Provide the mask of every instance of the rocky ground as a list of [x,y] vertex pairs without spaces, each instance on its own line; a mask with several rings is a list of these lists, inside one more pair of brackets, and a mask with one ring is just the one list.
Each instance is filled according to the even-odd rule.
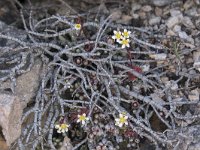
[[[37,0],[33,1],[25,0],[6,0],[0,2],[0,121],[1,132],[0,137],[0,150],[15,149],[56,149],[65,150],[78,149],[82,150],[89,149],[103,150],[120,149],[139,149],[146,150],[155,149],[200,150],[200,106],[199,102],[200,94],[200,0],[97,0],[64,0]],[[130,30],[133,34],[131,48],[124,51],[117,46],[113,48],[112,31],[124,28]],[[94,27],[86,27],[82,32],[74,34],[70,29],[69,35],[61,34],[50,37],[52,33],[56,34],[68,27],[61,24],[67,20],[69,23],[93,22]],[[121,129],[115,126],[115,117],[125,111],[129,119],[128,126]],[[83,127],[76,124],[77,114],[86,113],[92,121],[88,125]],[[82,50],[90,52],[93,46],[89,41],[95,41],[98,42],[100,55],[86,56],[82,54]],[[54,125],[66,123],[71,123],[68,133],[58,135]],[[67,44],[66,50],[72,48],[72,52],[65,56],[59,49]],[[105,61],[113,61],[119,65],[110,69]],[[72,68],[60,69],[58,64],[66,65],[66,61],[68,66],[75,64]],[[92,91],[84,90],[87,82],[92,84]],[[95,98],[96,91],[102,94],[102,99]],[[52,16],[59,16],[59,20],[51,22]],[[39,21],[45,18],[51,18],[45,24]],[[82,75],[81,67],[89,71]],[[117,75],[116,84],[110,85]],[[113,75],[104,73],[107,68]],[[110,14],[110,22],[105,21]],[[123,72],[128,73],[123,76],[118,78]],[[112,100],[110,104],[105,97]],[[107,56],[112,56],[110,60],[107,60]],[[101,93],[102,87],[107,89]],[[98,70],[100,75],[94,75]],[[77,102],[70,102],[71,98]],[[27,23],[24,27],[23,21]],[[99,70],[95,63],[99,65]],[[81,44],[85,46],[76,46]],[[107,82],[109,78],[113,79]],[[99,30],[95,30],[96,26]],[[68,55],[72,56],[72,60]]]

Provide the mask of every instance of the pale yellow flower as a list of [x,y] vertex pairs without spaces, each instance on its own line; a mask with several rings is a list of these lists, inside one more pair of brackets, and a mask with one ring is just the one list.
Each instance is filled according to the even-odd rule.
[[76,30],[80,30],[81,28],[81,24],[75,24],[75,26],[74,26]]
[[61,123],[63,124],[59,124],[55,125],[55,129],[56,128],[58,133],[63,133],[68,132],[68,129],[70,125],[69,125],[65,123]]
[[120,41],[119,42],[122,46],[122,48],[129,47],[130,47],[129,41],[130,43],[129,39],[124,38]]
[[85,113],[81,114],[83,115],[78,115],[78,121],[77,119],[78,124],[80,121],[82,125],[86,125],[84,124],[89,120],[88,116],[87,118]]
[[129,38],[129,37],[131,33],[131,31],[129,31],[126,29],[124,29],[124,32],[122,34],[124,38]]
[[125,124],[126,125],[128,125],[128,120],[127,122],[128,116],[124,114],[119,114],[119,118],[116,118],[115,121],[115,125],[121,127]]
[[122,37],[122,33],[119,31],[114,30],[113,32],[114,34],[112,37],[112,39],[116,40],[118,43]]

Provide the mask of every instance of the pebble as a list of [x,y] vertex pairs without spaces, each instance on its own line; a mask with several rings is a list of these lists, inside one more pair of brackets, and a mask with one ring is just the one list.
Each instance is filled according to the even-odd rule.
[[153,9],[152,8],[150,5],[146,5],[141,8],[144,12],[149,12]]
[[180,23],[182,18],[178,16],[172,16],[174,17],[170,17],[167,21],[166,24],[168,28],[172,28],[176,25]]
[[156,60],[165,60],[167,56],[165,53],[161,53],[159,54],[155,54],[149,55],[151,59],[152,58]]
[[177,33],[181,31],[181,26],[177,25],[175,25],[173,29],[173,31]]
[[192,17],[195,16],[197,16],[198,12],[197,14],[197,10],[196,7],[194,7],[190,9],[186,11],[185,10],[185,14]]
[[194,44],[194,39],[187,35],[188,34],[184,31],[182,31],[178,33],[179,37],[186,40],[191,43]]
[[131,13],[132,12],[133,13],[141,8],[141,5],[137,3],[133,2],[132,5]]
[[156,6],[155,11],[156,16],[162,16],[163,12],[161,8],[157,7]]
[[161,19],[161,17],[152,17],[149,21],[150,26],[151,25],[155,25],[160,23]]
[[190,94],[189,93],[188,97],[190,101],[195,101],[199,100],[199,94],[200,96],[199,91],[199,89],[196,89],[192,90]]
[[152,0],[152,2],[155,6],[159,6],[159,7],[168,5],[173,1],[171,0]]
[[189,17],[184,17],[182,20],[182,22],[185,27],[194,29],[195,27],[193,23]]
[[183,18],[182,12],[179,10],[171,9],[170,11],[170,15],[174,17],[178,16],[182,16]]

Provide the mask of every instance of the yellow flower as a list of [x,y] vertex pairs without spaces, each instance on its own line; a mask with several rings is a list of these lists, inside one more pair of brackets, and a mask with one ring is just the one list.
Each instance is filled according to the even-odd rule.
[[131,33],[131,31],[129,31],[126,29],[124,29],[124,32],[122,34],[124,38],[129,38],[129,36]]
[[118,43],[122,37],[121,32],[119,31],[114,30],[113,32],[114,34],[112,37],[112,39],[116,40]]
[[87,118],[85,113],[81,114],[83,115],[78,115],[78,121],[77,119],[78,124],[80,122],[83,124],[81,125],[85,125],[86,121],[90,120],[89,119],[88,116]]
[[119,113],[119,118],[116,118],[115,121],[115,125],[121,127],[125,124],[126,125],[128,125],[128,120],[127,122],[128,116],[125,115],[125,113],[121,113],[120,115]]
[[120,41],[119,42],[122,46],[123,47],[121,48],[130,47],[129,40],[129,39],[124,38]]
[[75,24],[75,28],[76,30],[80,30],[81,28],[81,24]]
[[55,129],[56,128],[58,133],[63,133],[68,132],[68,129],[70,125],[69,125],[65,123],[61,123],[63,124],[59,124],[55,125]]

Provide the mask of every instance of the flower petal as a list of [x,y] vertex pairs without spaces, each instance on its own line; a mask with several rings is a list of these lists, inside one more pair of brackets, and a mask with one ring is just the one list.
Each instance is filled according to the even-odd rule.
[[86,121],[85,123],[85,120],[82,120],[82,124],[85,125]]
[[125,116],[123,114],[119,114],[120,119],[121,118]]
[[114,30],[113,33],[116,34],[117,32],[118,31]]
[[124,125],[121,123],[120,122],[118,126],[121,127]]
[[116,39],[116,36],[112,36],[112,39]]
[[61,131],[59,130],[57,130],[57,133],[61,133]]
[[77,122],[78,123],[82,120],[78,119]]
[[130,47],[130,44],[125,45],[128,47]]
[[56,127],[54,128],[59,129],[60,125],[59,126],[58,124],[54,126]]

